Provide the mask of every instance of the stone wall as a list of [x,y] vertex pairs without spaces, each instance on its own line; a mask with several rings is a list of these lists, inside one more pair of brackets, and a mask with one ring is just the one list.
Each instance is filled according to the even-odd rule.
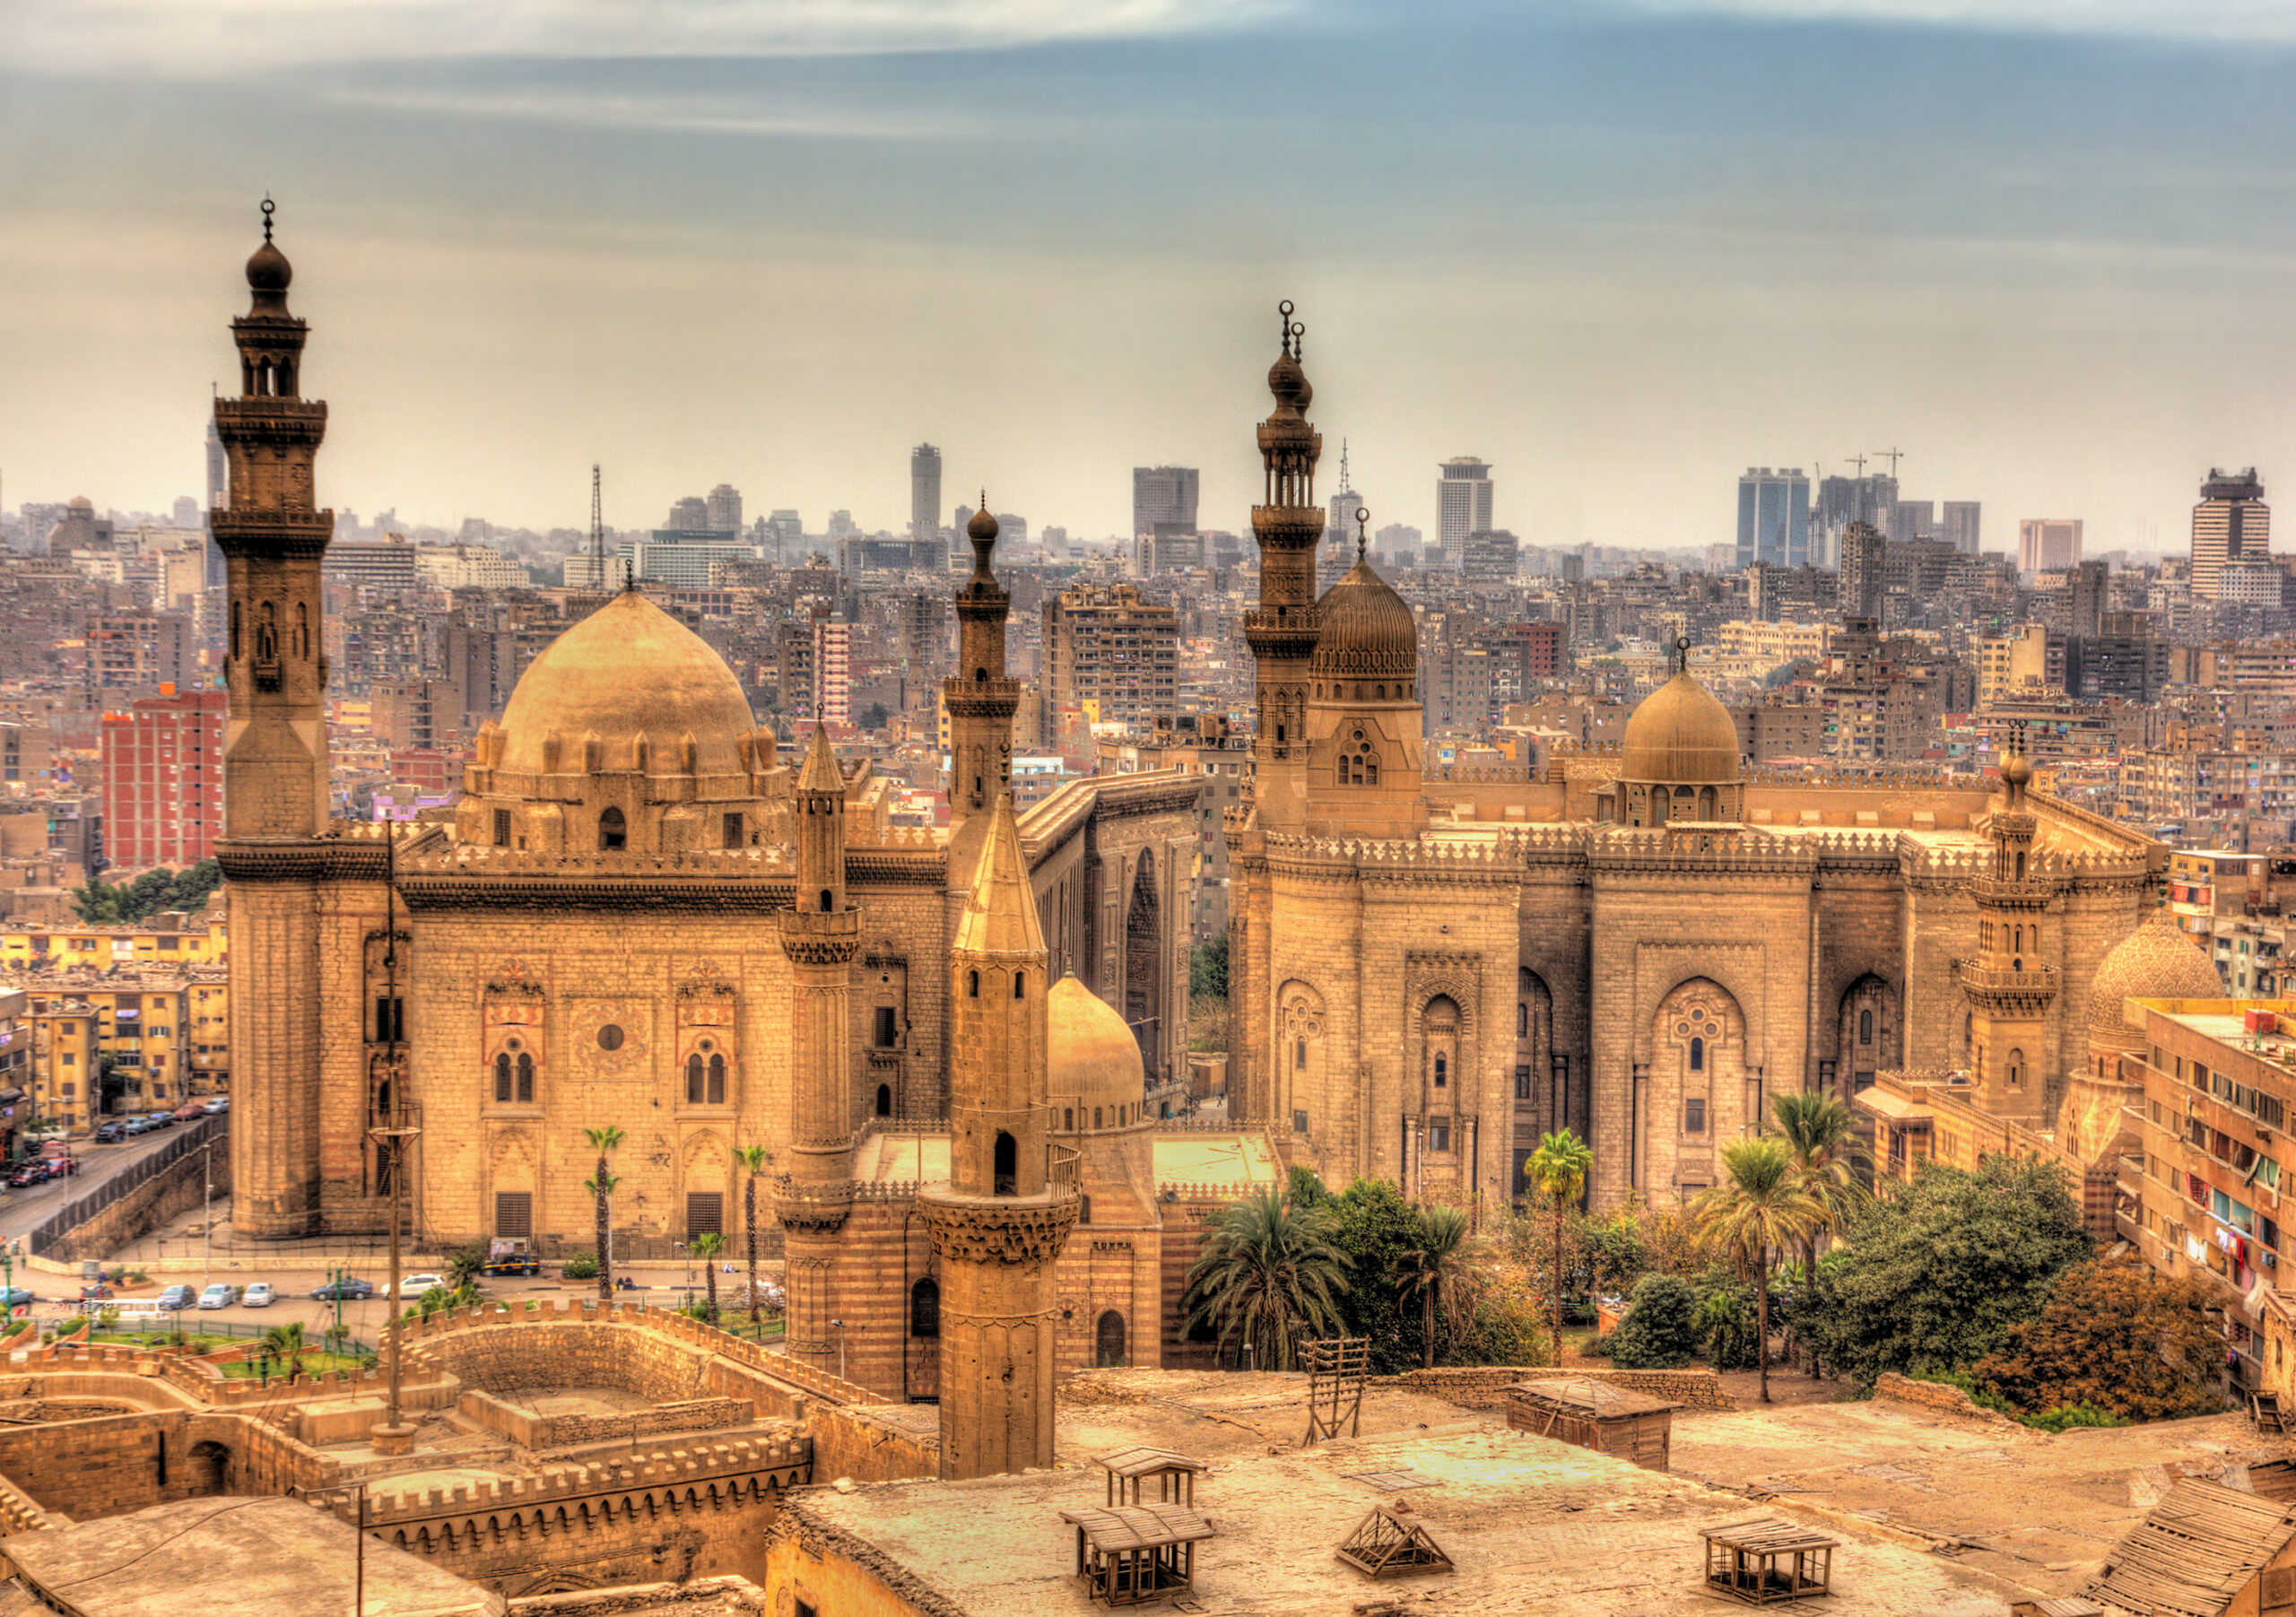
[[483,1391],[472,1389],[460,1393],[458,1410],[483,1428],[529,1449],[561,1448],[678,1433],[728,1429],[751,1423],[755,1414],[747,1400],[719,1398],[665,1403],[649,1410],[593,1416],[539,1414]]
[[1907,1404],[1986,1421],[2014,1424],[1997,1412],[1980,1407],[1960,1387],[1946,1384],[1914,1380],[1893,1372],[1883,1372],[1877,1378],[1872,1393],[1876,1400]]
[[1692,1409],[1735,1410],[1739,1407],[1711,1369],[1692,1369],[1641,1370],[1574,1369],[1529,1369],[1512,1372],[1515,1381],[1578,1379],[1618,1387],[1674,1401]]
[[107,1259],[131,1242],[204,1204],[210,1181],[207,1169],[212,1166],[213,1193],[218,1199],[229,1197],[232,1188],[231,1155],[225,1138],[219,1137],[212,1149],[188,1151],[171,1164],[67,1232],[41,1256],[60,1264],[75,1265],[84,1259]]

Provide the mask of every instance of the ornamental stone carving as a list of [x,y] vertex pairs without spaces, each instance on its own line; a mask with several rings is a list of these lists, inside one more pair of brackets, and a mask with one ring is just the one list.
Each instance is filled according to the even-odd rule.
[[1081,1202],[1076,1195],[1024,1201],[1007,1198],[957,1202],[929,1199],[919,1203],[936,1255],[945,1261],[1016,1265],[1040,1265],[1057,1257],[1077,1221]]

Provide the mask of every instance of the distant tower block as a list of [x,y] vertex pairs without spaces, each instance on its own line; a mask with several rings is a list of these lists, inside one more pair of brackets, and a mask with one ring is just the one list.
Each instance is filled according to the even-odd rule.
[[1079,1152],[1053,1142],[1047,1070],[1047,953],[1008,795],[996,800],[952,950],[951,1180],[918,1201],[940,1264],[942,1290],[939,1383],[942,1476],[954,1480],[1049,1466],[1053,1461],[1057,1298],[1054,1265],[1080,1213]]

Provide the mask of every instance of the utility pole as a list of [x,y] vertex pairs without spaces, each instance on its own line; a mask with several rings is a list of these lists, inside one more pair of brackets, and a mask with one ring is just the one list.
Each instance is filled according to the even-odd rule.
[[211,1263],[210,1230],[212,1226],[212,1151],[213,1140],[211,1129],[210,1137],[202,1143],[204,1184],[202,1231],[203,1292],[212,1279]]
[[396,821],[385,821],[387,911],[384,956],[387,1019],[377,1031],[383,1035],[383,1048],[376,1058],[376,1085],[370,1085],[370,1113],[382,1112],[380,1126],[370,1127],[369,1135],[385,1145],[389,1200],[389,1262],[387,1300],[388,1391],[385,1422],[370,1430],[370,1440],[378,1454],[404,1454],[411,1449],[415,1428],[404,1420],[402,1408],[404,1308],[402,1291],[402,1239],[404,1180],[404,1146],[417,1132],[406,1092],[407,1066],[404,1050],[404,1017],[396,973]]

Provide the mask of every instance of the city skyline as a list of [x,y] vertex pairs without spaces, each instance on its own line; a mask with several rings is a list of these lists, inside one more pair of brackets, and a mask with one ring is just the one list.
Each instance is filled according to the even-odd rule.
[[[1256,478],[1223,422],[1248,396],[1279,297],[1297,299],[1372,522],[1437,530],[1429,468],[1460,454],[1508,468],[1496,520],[1530,544],[1710,545],[1732,539],[1735,475],[1749,464],[1844,474],[1852,456],[1907,444],[1906,489],[1982,500],[1996,552],[2022,517],[2078,510],[2092,550],[2179,550],[2191,488],[2210,465],[2256,464],[2268,482],[2296,419],[2276,378],[2296,369],[2296,325],[2275,293],[2296,238],[2269,210],[2218,205],[2288,178],[2291,33],[2265,6],[1970,7],[1904,4],[1380,8],[1105,6],[1058,19],[1022,7],[937,22],[885,7],[865,39],[787,7],[681,11],[651,45],[584,7],[535,7],[566,24],[548,49],[500,18],[444,57],[379,10],[317,17],[251,3],[262,50],[152,48],[172,27],[157,10],[11,10],[9,187],[30,251],[0,267],[0,330],[27,378],[0,410],[0,497],[162,509],[204,481],[194,443],[229,347],[211,309],[265,188],[338,345],[312,374],[313,389],[359,407],[338,448],[335,503],[434,524],[586,526],[588,463],[604,461],[609,523],[643,527],[680,495],[730,482],[757,510],[851,509],[865,529],[906,526],[902,456],[922,439],[943,446],[952,490],[988,482],[999,506],[1087,538],[1123,534],[1132,466],[1200,465],[1204,525],[1241,530]],[[1365,94],[1277,123],[1232,92],[1276,55],[1288,69]],[[1747,109],[1718,86],[1768,67],[1810,91]],[[1467,38],[1485,45],[1466,87],[1440,76]],[[127,110],[97,127],[65,114],[91,97]],[[1629,124],[1607,102],[1629,81],[1650,84]],[[1831,110],[1853,73],[1861,96],[1854,128]],[[287,152],[269,138],[283,113],[307,135]],[[1634,488],[1632,527],[1604,489]]]

